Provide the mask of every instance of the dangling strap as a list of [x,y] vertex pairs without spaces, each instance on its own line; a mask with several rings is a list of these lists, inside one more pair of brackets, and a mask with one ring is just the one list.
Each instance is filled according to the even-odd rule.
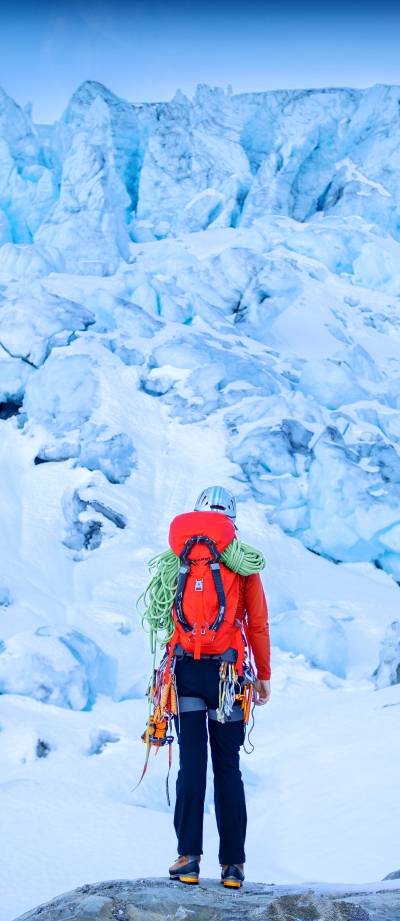
[[163,679],[164,682],[167,682],[169,678],[174,651],[175,645],[175,633],[169,642],[168,658],[167,659]]
[[[167,802],[170,807],[171,804],[169,792],[169,778],[172,762],[172,746],[170,743],[168,746],[168,768],[165,785]],[[171,728],[169,724],[169,732],[171,732]]]
[[245,653],[245,645],[242,631],[238,629],[238,655],[237,659],[236,664],[237,671],[239,676],[243,676],[243,668]]
[[202,636],[198,624],[196,624],[194,636],[194,647],[193,656],[195,660],[199,660],[201,656],[201,646]]

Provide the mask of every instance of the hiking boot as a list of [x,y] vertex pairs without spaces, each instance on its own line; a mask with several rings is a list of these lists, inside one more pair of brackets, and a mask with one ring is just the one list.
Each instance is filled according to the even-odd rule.
[[230,865],[222,867],[221,876],[221,883],[228,888],[240,888],[245,878],[244,874],[238,865]]
[[187,855],[185,856],[179,856],[175,862],[169,868],[170,879],[176,879],[182,882],[190,884],[196,884],[199,882],[200,862],[200,856],[192,855]]

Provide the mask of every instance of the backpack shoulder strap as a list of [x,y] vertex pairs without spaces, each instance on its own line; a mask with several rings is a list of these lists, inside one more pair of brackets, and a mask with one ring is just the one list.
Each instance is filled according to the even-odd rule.
[[181,565],[179,569],[176,596],[176,612],[178,621],[185,631],[188,632],[192,629],[190,625],[187,621],[183,612],[182,601],[187,579],[190,569],[190,562],[181,562]]
[[212,630],[217,630],[224,619],[226,606],[226,598],[221,576],[220,566],[219,561],[214,561],[210,563],[210,567],[214,581],[215,588],[217,593],[218,601],[218,613],[216,618],[210,628]]

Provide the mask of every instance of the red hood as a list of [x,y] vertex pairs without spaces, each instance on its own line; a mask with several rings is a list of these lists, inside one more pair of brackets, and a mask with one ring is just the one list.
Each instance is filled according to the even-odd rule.
[[[218,550],[222,553],[228,545],[236,536],[235,526],[230,518],[221,512],[205,511],[193,511],[178,515],[171,521],[169,532],[169,545],[176,555],[180,555],[186,542],[190,537],[202,535],[211,538],[216,544]],[[189,557],[204,556],[205,550],[204,545],[194,545]]]

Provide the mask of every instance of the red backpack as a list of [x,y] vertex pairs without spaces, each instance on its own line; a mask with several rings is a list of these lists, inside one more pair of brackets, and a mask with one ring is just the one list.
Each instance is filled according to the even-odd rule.
[[194,511],[176,516],[170,524],[169,541],[171,548],[181,561],[176,596],[172,614],[175,622],[175,630],[170,642],[170,655],[172,656],[175,645],[180,644],[185,651],[192,653],[196,660],[203,654],[219,654],[232,647],[238,653],[236,665],[237,671],[241,675],[244,653],[244,640],[241,627],[241,620],[237,618],[239,595],[240,577],[220,561],[221,554],[236,535],[234,524],[229,517],[220,512],[206,511]]

